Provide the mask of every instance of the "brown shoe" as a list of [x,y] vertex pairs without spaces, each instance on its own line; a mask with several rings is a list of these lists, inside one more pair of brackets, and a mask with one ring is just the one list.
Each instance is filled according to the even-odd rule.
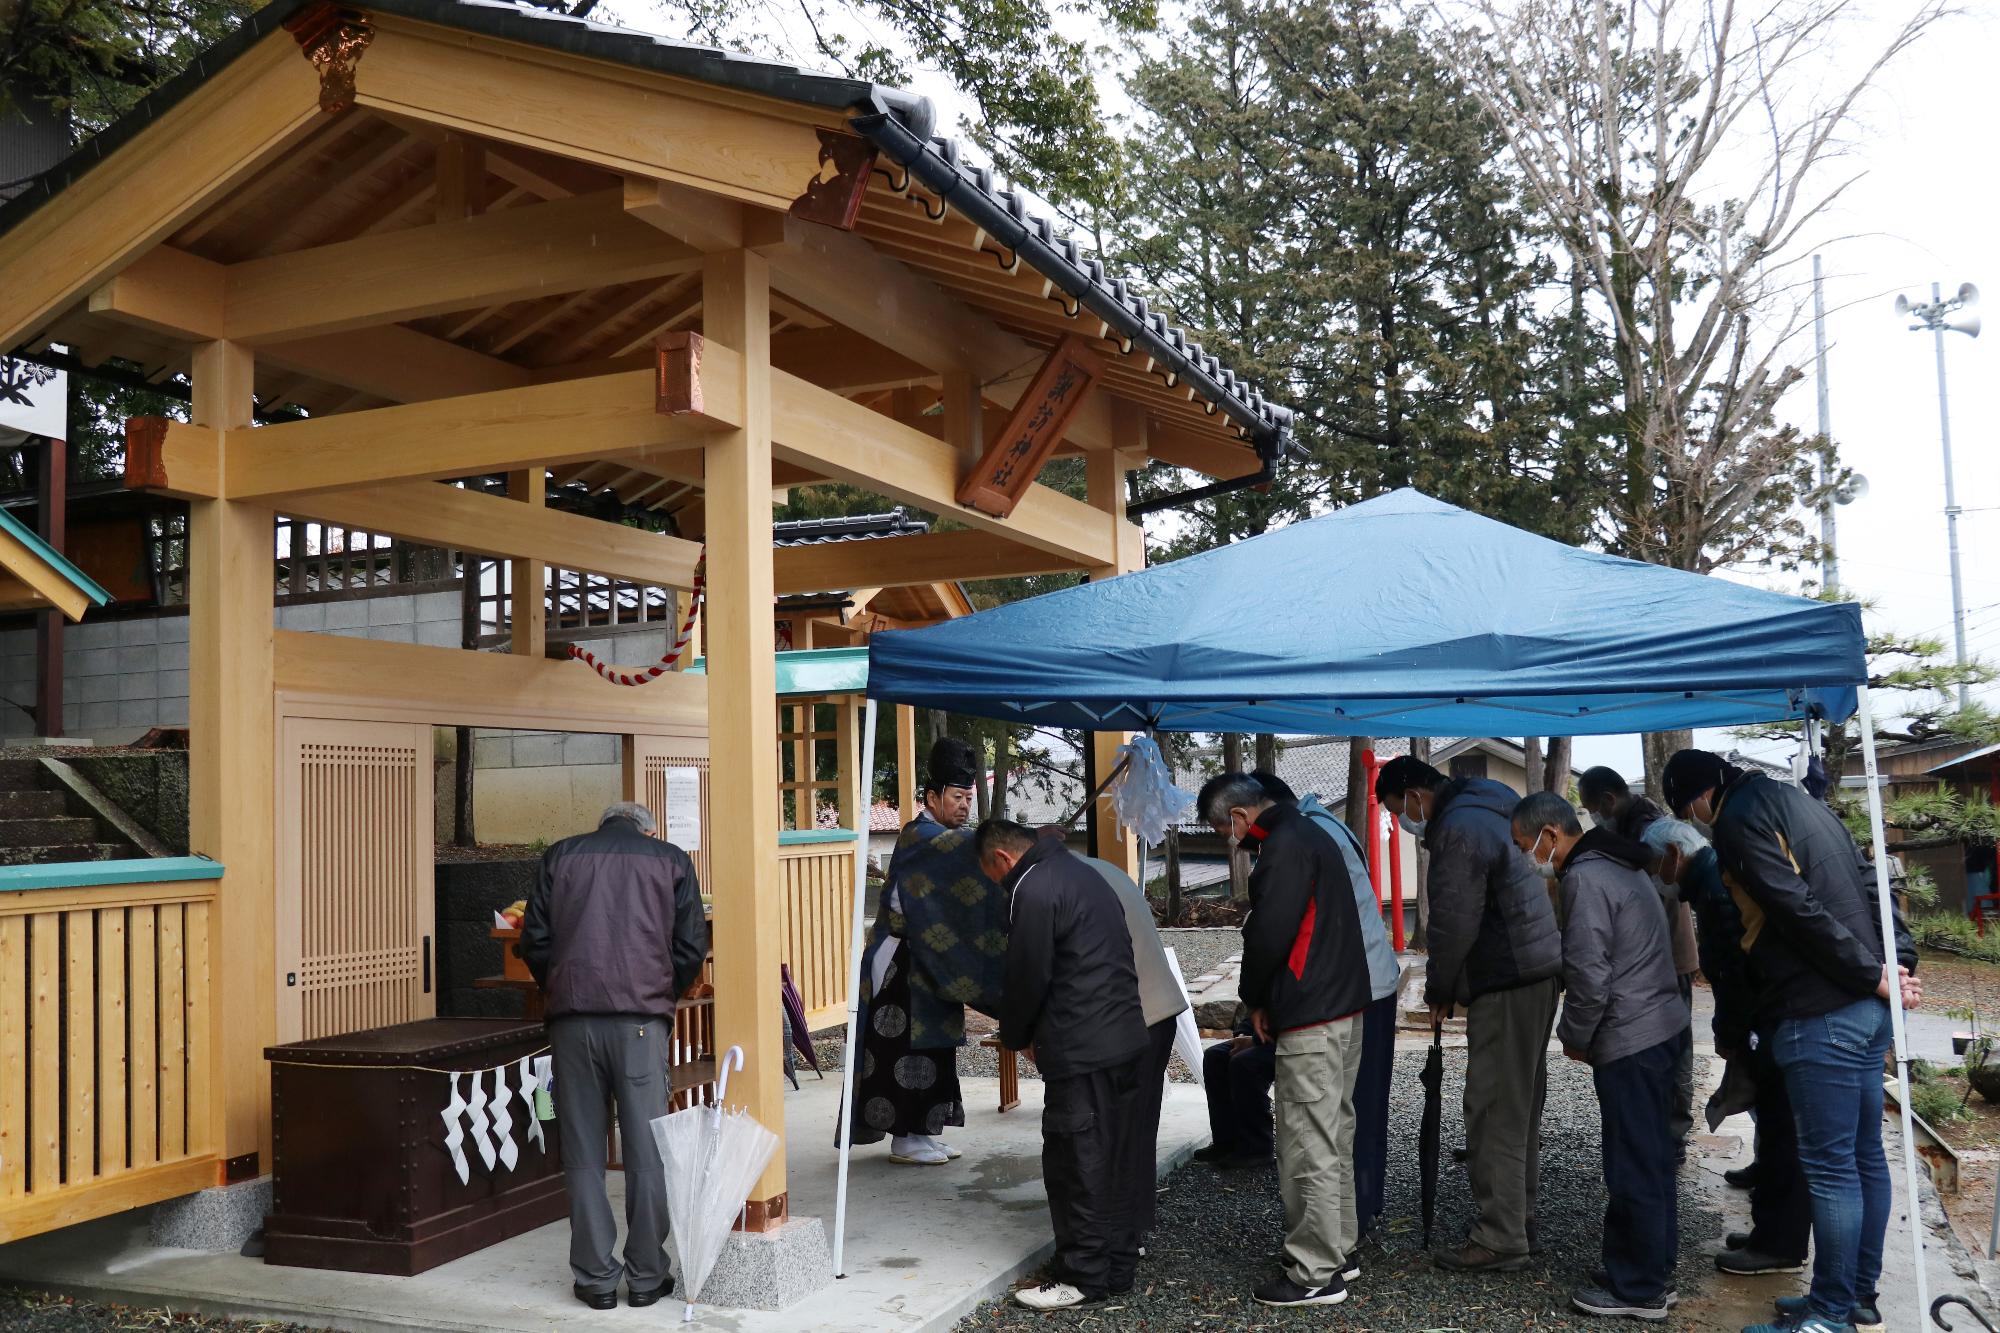
[[1519,1271],[1528,1267],[1531,1261],[1527,1254],[1501,1255],[1475,1243],[1469,1242],[1457,1250],[1442,1250],[1433,1254],[1433,1261],[1436,1266],[1455,1272],[1475,1273]]

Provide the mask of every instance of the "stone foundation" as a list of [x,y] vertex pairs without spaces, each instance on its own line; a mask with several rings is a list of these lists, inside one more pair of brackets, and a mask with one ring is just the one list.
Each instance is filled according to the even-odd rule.
[[827,1233],[821,1219],[815,1217],[794,1217],[772,1230],[760,1233],[731,1232],[696,1305],[780,1312],[830,1285],[833,1278]]
[[149,1219],[152,1243],[169,1248],[238,1252],[251,1235],[261,1229],[272,1204],[272,1179],[268,1175],[230,1185],[205,1189],[154,1206]]

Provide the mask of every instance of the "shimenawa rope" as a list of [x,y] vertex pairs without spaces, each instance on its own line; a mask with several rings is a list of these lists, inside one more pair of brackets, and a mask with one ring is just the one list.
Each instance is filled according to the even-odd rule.
[[568,650],[569,656],[590,666],[605,680],[624,686],[644,685],[673,670],[685,652],[691,640],[692,630],[704,602],[706,554],[705,545],[694,569],[690,608],[675,640],[668,652],[656,664],[634,671],[624,671],[613,665],[599,661],[594,655],[573,643]]

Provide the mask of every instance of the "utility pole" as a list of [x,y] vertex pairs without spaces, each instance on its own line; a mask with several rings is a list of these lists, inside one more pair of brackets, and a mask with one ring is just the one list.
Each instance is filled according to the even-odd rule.
[[[1927,304],[1914,304],[1901,295],[1896,300],[1897,314],[1915,317],[1918,322],[1909,326],[1912,331],[1928,330],[1934,335],[1944,479],[1956,660],[1962,669],[1968,662],[1957,522],[1961,511],[1956,501],[1951,449],[1944,334],[1949,329],[1976,338],[1980,330],[1980,317],[1970,308],[1977,304],[1979,293],[1971,283],[1961,285],[1954,299],[1943,298],[1939,284],[1933,283],[1932,300]],[[1962,679],[1957,691],[1960,711],[1969,708],[1969,687]]]
[[1813,257],[1813,289],[1818,425],[1822,448],[1819,473],[1822,493],[1819,508],[1822,543],[1822,593],[1831,594],[1838,586],[1838,566],[1836,548],[1835,498],[1831,490],[1833,466],[1821,258],[1816,253]]

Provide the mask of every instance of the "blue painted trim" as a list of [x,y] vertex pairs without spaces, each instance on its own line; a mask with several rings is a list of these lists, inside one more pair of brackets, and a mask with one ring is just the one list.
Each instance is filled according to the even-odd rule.
[[856,841],[856,834],[852,829],[780,830],[779,837],[779,846],[838,843]]
[[144,858],[0,867],[0,892],[221,879],[225,866],[202,856]]
[[100,607],[110,600],[109,593],[35,533],[3,510],[0,510],[0,527],[48,564],[60,575]]

